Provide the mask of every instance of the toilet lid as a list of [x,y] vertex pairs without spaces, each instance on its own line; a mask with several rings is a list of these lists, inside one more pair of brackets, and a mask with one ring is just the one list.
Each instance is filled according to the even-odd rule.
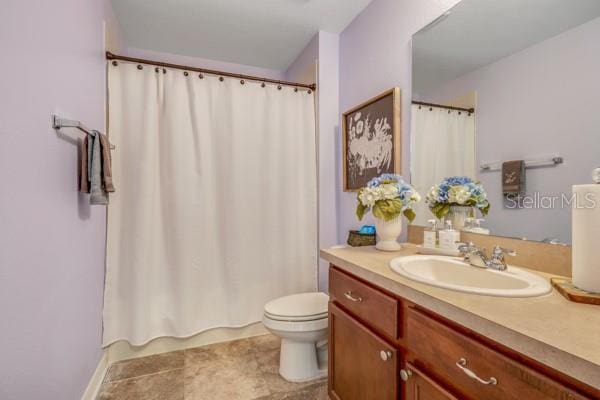
[[294,318],[313,317],[317,318],[326,316],[328,309],[328,304],[329,298],[325,293],[317,292],[312,293],[304,293],[287,296],[276,299],[270,302],[265,305],[265,314],[277,317],[284,317],[288,319]]

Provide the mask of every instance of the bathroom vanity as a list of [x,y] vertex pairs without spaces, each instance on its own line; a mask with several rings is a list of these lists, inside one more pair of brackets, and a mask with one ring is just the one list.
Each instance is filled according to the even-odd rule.
[[[395,257],[413,255],[416,251],[415,245],[405,244],[400,252],[387,253],[376,251],[372,247],[327,249],[321,251],[321,257],[330,262],[329,287],[330,294],[329,317],[329,395],[333,400],[450,399],[494,400],[507,399],[531,400],[554,399],[600,399],[600,309],[594,306],[570,303],[554,291],[543,296],[526,298],[508,298],[462,293],[413,281],[393,272],[388,263]],[[551,275],[535,272],[546,279]]]

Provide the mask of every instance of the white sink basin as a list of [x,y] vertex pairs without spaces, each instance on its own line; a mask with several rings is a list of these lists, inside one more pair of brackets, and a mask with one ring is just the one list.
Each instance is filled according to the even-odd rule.
[[440,256],[417,255],[395,258],[390,263],[391,269],[395,272],[410,279],[437,287],[463,292],[484,295],[504,297],[532,297],[544,295],[551,291],[551,284],[542,277],[512,266],[508,267],[506,271],[498,271],[472,266],[462,261],[463,259]]

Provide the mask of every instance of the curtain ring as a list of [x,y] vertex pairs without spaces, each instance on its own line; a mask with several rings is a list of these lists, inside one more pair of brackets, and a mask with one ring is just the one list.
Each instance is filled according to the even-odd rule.
[[198,77],[201,79],[205,78],[203,77],[205,76],[201,73],[199,73]]
[[262,88],[265,88],[266,86],[265,82],[262,82],[261,85]]
[[164,67],[162,70],[164,75],[165,73],[166,75],[167,71]]
[[422,106],[420,105],[419,104],[418,109],[422,109]]
[[159,67],[156,67],[155,70],[156,73],[159,73]]
[[429,111],[432,111],[434,109],[431,107],[430,106]]
[[294,92],[298,92],[298,88],[296,88],[298,87],[294,88]]
[[310,88],[307,93],[310,94],[312,94],[312,90]]
[[277,87],[278,90],[281,90],[282,88],[283,87],[279,84]]
[[118,62],[115,60],[113,60],[112,63],[113,66],[118,66]]
[[138,70],[142,70],[143,68],[144,67],[140,64],[138,64],[137,67]]
[[459,110],[458,115],[462,115],[462,111],[461,113]]
[[190,74],[186,71],[184,71],[183,75],[184,73],[184,77],[185,75],[186,77]]
[[221,75],[219,78],[219,81],[223,82],[224,80],[224,79]]
[[240,81],[240,84],[244,85],[245,83],[245,82],[242,78]]

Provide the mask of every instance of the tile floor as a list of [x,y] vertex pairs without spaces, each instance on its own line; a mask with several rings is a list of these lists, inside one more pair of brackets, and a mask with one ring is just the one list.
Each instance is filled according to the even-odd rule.
[[287,382],[278,375],[279,339],[271,334],[228,342],[119,362],[111,365],[96,400],[285,400],[328,400],[326,379],[299,384]]

